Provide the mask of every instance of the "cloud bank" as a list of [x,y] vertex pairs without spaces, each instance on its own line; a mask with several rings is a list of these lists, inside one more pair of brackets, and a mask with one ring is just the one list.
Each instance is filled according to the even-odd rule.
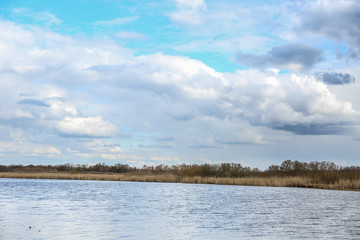
[[[263,21],[260,17],[252,22],[238,16],[253,16],[243,8],[235,8],[228,13],[225,7],[215,16],[214,3],[201,1],[174,1],[175,9],[162,11],[172,21],[165,27],[175,29],[179,35],[186,33],[195,36],[189,44],[177,45],[178,49],[189,52],[188,57],[163,51],[134,51],[118,43],[133,45],[153,41],[151,33],[141,34],[138,30],[124,27],[143,19],[139,17],[109,18],[111,20],[91,21],[94,28],[118,29],[103,37],[72,36],[53,31],[46,27],[23,25],[0,19],[0,31],[7,33],[0,36],[0,146],[0,156],[17,158],[26,157],[32,159],[61,158],[63,162],[79,159],[88,162],[108,161],[114,163],[119,161],[131,164],[156,164],[163,161],[169,164],[177,164],[183,161],[241,161],[247,156],[261,152],[264,156],[278,151],[269,149],[287,146],[296,151],[299,142],[312,138],[330,141],[329,134],[337,138],[352,137],[358,133],[360,120],[356,101],[350,102],[345,94],[347,89],[358,86],[355,77],[359,74],[356,67],[329,67],[335,60],[342,61],[332,55],[330,42],[344,40],[350,59],[357,60],[357,29],[351,30],[347,23],[356,19],[354,7],[357,3],[347,2],[336,9],[326,0],[307,5],[297,13],[295,29],[307,39],[302,41],[295,37],[276,46],[270,45],[273,35],[231,35],[228,31],[241,30],[245,32],[248,27]],[[233,61],[249,67],[228,72],[221,72],[200,60],[189,56],[199,47],[206,51],[210,48],[218,48],[237,56]],[[335,14],[340,29],[326,26],[329,13]],[[313,36],[326,38],[326,47],[313,44]],[[260,44],[263,54],[245,53],[246,48],[255,49]],[[157,49],[155,42],[145,46]],[[322,13],[315,17],[316,10]],[[206,27],[209,23],[217,26]]]
[[[13,42],[1,41],[11,51],[1,59],[16,55],[20,45],[23,52],[23,59],[15,63],[8,62],[2,69],[12,69],[12,73],[2,70],[2,75],[11,81],[16,81],[20,83],[26,79],[48,79],[50,86],[54,83],[64,92],[59,95],[58,90],[52,90],[56,97],[46,103],[42,100],[22,99],[18,91],[12,91],[14,110],[28,112],[35,117],[54,125],[61,135],[69,137],[101,137],[112,136],[117,132],[114,124],[103,120],[103,118],[112,119],[111,114],[127,116],[134,118],[142,118],[153,126],[153,122],[164,122],[168,127],[174,122],[188,122],[195,123],[205,118],[227,119],[231,122],[244,121],[253,126],[259,126],[290,131],[296,134],[302,134],[301,129],[309,133],[305,126],[327,129],[334,122],[340,127],[357,122],[358,112],[353,109],[351,103],[338,101],[325,85],[310,76],[291,74],[280,75],[275,71],[244,70],[225,74],[217,72],[203,63],[186,57],[166,55],[159,53],[135,57],[130,55],[121,48],[114,45],[79,41],[74,38],[42,32],[35,33],[10,23],[2,22],[2,26],[10,30],[10,34],[20,35]],[[303,45],[287,45],[275,47],[264,56],[252,58],[254,65],[265,66],[271,63],[278,65],[299,65],[301,69],[308,69],[321,59],[321,52]],[[350,79],[349,75],[329,74],[322,74],[325,82]],[[89,99],[81,102],[70,102],[66,95],[82,95]],[[39,99],[44,99],[44,95],[35,87],[32,92],[21,88],[22,93],[37,95]],[[81,86],[87,92],[71,91],[73,85]],[[46,106],[48,110],[40,112],[31,106]],[[98,106],[103,106],[103,116],[98,116]],[[89,103],[101,100],[106,102],[99,105]],[[326,131],[314,131],[313,134],[325,134]],[[45,47],[39,47],[38,42],[46,42]],[[86,110],[80,108],[81,104],[87,105]],[[47,61],[51,55],[52,62]]]

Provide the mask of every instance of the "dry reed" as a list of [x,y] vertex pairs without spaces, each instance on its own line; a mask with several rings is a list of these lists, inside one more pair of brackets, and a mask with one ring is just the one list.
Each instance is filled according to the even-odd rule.
[[62,173],[56,172],[0,172],[0,178],[17,178],[40,179],[61,179],[84,180],[118,181],[156,182],[190,183],[208,184],[229,185],[265,186],[280,187],[292,187],[315,188],[341,190],[360,190],[360,180],[340,180],[333,184],[322,184],[316,182],[312,179],[304,177],[250,177],[240,178],[218,177],[198,177],[200,176],[190,177],[186,176],[182,177],[170,174],[150,175],[119,174],[99,173],[76,173],[66,172]]

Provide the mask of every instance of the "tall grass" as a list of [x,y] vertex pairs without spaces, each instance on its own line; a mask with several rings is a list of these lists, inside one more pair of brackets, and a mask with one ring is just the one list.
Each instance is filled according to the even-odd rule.
[[105,173],[82,173],[60,172],[0,172],[0,178],[20,178],[43,179],[61,179],[84,180],[94,180],[117,181],[157,182],[189,183],[208,184],[231,185],[264,186],[281,187],[292,187],[315,188],[327,189],[348,190],[360,190],[360,179],[340,179],[333,183],[324,183],[319,180],[315,180],[308,177],[291,176],[287,177],[239,177],[235,178],[227,177],[212,177],[190,176],[180,176],[172,174],[163,174],[153,175],[155,174],[140,175],[124,173],[111,173],[113,174]]
[[128,181],[155,182],[170,182],[191,183],[214,184],[240,185],[263,186],[292,187],[304,187],[313,188],[336,189],[360,190],[360,167],[340,167],[331,162],[309,162],[311,163],[287,160],[280,165],[271,165],[266,171],[261,171],[255,168],[244,167],[238,163],[204,164],[199,165],[195,164],[187,165],[186,164],[170,166],[165,165],[151,166],[144,166],[140,168],[133,167],[128,165],[118,164],[111,166],[100,163],[93,165],[68,164],[52,166],[53,165],[10,165],[8,166],[0,165],[0,177],[56,179],[95,180]]

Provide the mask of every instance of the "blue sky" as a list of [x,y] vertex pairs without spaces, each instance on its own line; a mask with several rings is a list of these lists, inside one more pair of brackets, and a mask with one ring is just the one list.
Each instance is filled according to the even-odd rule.
[[[136,55],[160,52],[175,55],[181,55],[200,60],[219,71],[234,71],[240,67],[234,60],[234,48],[240,44],[252,45],[250,41],[281,41],[273,35],[271,25],[279,24],[279,16],[275,15],[268,18],[259,17],[257,11],[266,12],[268,8],[272,8],[280,1],[259,1],[255,2],[247,1],[242,2],[234,1],[225,2],[220,4],[215,1],[209,2],[195,1],[189,5],[174,1],[92,1],[79,1],[67,0],[65,1],[4,1],[1,13],[4,18],[23,24],[31,24],[48,28],[56,32],[73,36],[81,36],[96,37],[102,39],[111,39],[123,46],[131,48]],[[244,18],[249,17],[253,18],[245,28],[241,24],[240,14],[245,14]],[[205,16],[201,11],[210,11],[209,16]],[[223,16],[217,19],[216,15],[219,10]],[[256,39],[241,40],[245,37],[253,37]],[[250,8],[255,8],[256,12],[249,12]],[[227,19],[229,10],[231,10],[231,17]],[[205,21],[213,26],[204,26]],[[183,15],[184,19],[179,19],[178,15]],[[222,29],[222,25],[224,25],[228,29]],[[191,22],[194,17],[199,19]],[[231,8],[238,7],[239,11]],[[263,8],[258,8],[259,3]],[[256,49],[255,45],[251,47]]]
[[288,159],[304,161],[332,161],[342,165],[359,165],[359,100],[358,93],[360,32],[356,26],[360,10],[358,1],[216,1],[194,0],[138,1],[82,0],[44,1],[6,0],[0,2],[0,96],[0,160],[2,164],[29,164],[92,163],[103,162],[109,164],[124,163],[136,166],[164,164],[238,162],[251,167],[265,168]]

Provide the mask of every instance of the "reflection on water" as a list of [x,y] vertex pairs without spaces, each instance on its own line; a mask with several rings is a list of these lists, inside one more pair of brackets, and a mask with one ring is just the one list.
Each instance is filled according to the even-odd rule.
[[290,238],[329,239],[357,239],[360,235],[360,192],[351,192],[308,189],[208,185],[164,183],[112,182],[98,181],[46,180],[12,179],[0,179],[0,239],[165,239],[286,239]]

